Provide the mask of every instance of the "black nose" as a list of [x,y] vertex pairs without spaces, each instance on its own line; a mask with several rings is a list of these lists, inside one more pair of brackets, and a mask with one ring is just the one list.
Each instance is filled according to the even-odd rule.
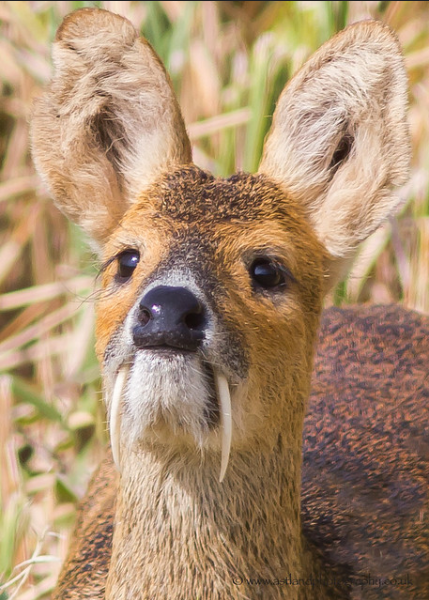
[[133,329],[133,338],[135,345],[139,348],[159,347],[164,346],[192,351],[196,350],[205,336],[205,330],[207,323],[207,317],[203,305],[193,293],[184,287],[160,286],[152,289],[144,295],[140,302],[138,316],[138,323]]

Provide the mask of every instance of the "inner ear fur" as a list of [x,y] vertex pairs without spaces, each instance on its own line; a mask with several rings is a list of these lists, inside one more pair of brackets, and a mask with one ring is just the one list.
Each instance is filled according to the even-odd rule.
[[81,9],[66,17],[56,35],[53,49],[54,77],[44,95],[35,102],[32,121],[32,148],[35,164],[60,208],[89,234],[97,244],[101,244],[116,226],[127,208],[163,170],[192,162],[191,149],[181,113],[168,76],[160,60],[148,42],[141,37],[129,21],[115,14],[98,9]]
[[272,127],[266,141],[259,171],[280,182],[291,196],[303,204],[319,238],[325,245],[332,258],[329,268],[334,279],[338,277],[344,265],[348,264],[358,244],[374,231],[384,219],[394,211],[400,198],[392,192],[392,187],[405,183],[409,171],[410,151],[409,132],[406,118],[407,102],[407,78],[399,44],[393,32],[383,23],[372,21],[363,21],[350,26],[323,45],[291,80],[281,94],[274,114]]

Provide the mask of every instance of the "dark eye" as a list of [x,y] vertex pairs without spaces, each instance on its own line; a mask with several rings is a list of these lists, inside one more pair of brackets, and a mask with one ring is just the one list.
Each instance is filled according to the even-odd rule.
[[259,288],[270,289],[282,287],[286,282],[285,270],[281,266],[269,259],[259,258],[254,261],[251,265],[249,271],[253,281]]
[[124,279],[128,279],[132,276],[133,272],[140,260],[140,255],[138,251],[134,250],[128,250],[121,253],[118,257],[118,276]]

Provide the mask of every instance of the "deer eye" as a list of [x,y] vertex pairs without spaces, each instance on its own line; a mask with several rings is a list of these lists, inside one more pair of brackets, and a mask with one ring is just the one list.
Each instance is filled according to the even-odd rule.
[[250,267],[249,272],[253,282],[257,288],[261,288],[265,290],[273,290],[286,286],[288,276],[292,277],[285,268],[272,260],[264,258],[259,258],[254,260]]
[[118,256],[118,276],[124,279],[129,279],[132,275],[140,259],[140,253],[136,250],[126,250]]

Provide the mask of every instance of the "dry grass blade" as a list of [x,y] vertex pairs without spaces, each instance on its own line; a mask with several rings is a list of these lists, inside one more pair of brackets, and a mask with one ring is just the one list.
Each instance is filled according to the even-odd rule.
[[190,137],[192,141],[196,140],[200,138],[212,135],[222,130],[237,127],[245,124],[251,119],[251,112],[249,108],[244,108],[242,109],[238,109],[229,113],[225,113],[190,125],[187,128]]
[[77,296],[83,292],[93,287],[94,282],[93,278],[83,276],[79,276],[70,280],[62,282],[54,282],[49,284],[41,285],[23,289],[0,296],[0,311],[16,310],[18,308],[40,302],[45,302],[64,295],[71,296]]
[[0,202],[9,201],[15,197],[34,192],[34,190],[39,184],[38,176],[33,175],[29,175],[21,177],[11,179],[0,184]]

